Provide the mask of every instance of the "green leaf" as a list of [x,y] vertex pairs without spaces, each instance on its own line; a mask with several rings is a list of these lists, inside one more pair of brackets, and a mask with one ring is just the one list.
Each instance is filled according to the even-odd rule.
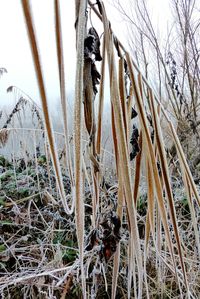
[[15,224],[10,220],[2,220],[1,222],[0,220],[0,225],[6,225]]
[[0,177],[1,181],[4,181],[13,176],[14,176],[14,171],[12,170],[7,170],[7,171],[3,173]]
[[5,206],[5,197],[0,197],[0,206]]
[[6,250],[6,246],[4,244],[0,244],[0,252],[2,252]]

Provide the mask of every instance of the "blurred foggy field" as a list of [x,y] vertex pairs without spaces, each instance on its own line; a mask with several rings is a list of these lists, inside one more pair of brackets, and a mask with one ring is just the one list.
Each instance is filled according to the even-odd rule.
[[[42,125],[42,111],[40,108],[40,104],[32,104],[27,98],[27,102],[20,105],[16,112],[12,115],[14,109],[18,99],[22,96],[26,99],[26,95],[15,92],[9,96],[12,98],[10,100],[11,104],[5,103],[1,105],[0,110],[1,114],[0,123],[0,127],[3,128],[11,115],[11,119],[7,125],[8,131],[8,139],[4,146],[1,145],[1,154],[11,160],[15,157],[19,159],[28,155],[33,156],[36,152],[36,148],[40,149],[41,154],[45,154],[45,143],[46,141],[44,131],[44,126]],[[104,155],[105,164],[110,169],[115,169],[113,157],[113,146],[110,117],[110,108],[109,99],[107,99],[105,104],[103,118],[102,145],[105,152]],[[49,107],[57,149],[59,155],[64,149],[63,127],[62,116],[61,118],[62,113],[59,98],[57,101],[53,100]],[[68,116],[69,132],[70,138],[73,138],[73,112],[74,106],[73,91],[67,95],[68,101]],[[86,130],[83,139],[85,138],[85,147],[87,142],[87,134]],[[71,154],[73,157],[73,149],[71,145]],[[34,113],[37,106],[38,113]],[[38,120],[38,114],[41,116],[41,119]]]

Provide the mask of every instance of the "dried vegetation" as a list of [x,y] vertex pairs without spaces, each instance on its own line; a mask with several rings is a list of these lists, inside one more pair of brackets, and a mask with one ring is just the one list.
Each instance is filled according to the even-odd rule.
[[[12,153],[8,158],[0,156],[0,274],[0,297],[5,298],[174,298],[198,298],[200,291],[199,257],[200,253],[199,228],[199,191],[194,182],[175,129],[161,102],[126,50],[114,34],[107,17],[103,2],[98,0],[95,5],[88,1],[76,1],[76,9],[77,55],[73,136],[69,137],[64,68],[64,59],[59,1],[55,0],[55,28],[60,85],[61,104],[63,115],[63,134],[54,132],[49,112],[40,59],[29,1],[23,0],[22,5],[25,17],[41,98],[43,117],[39,108],[29,99],[30,109],[38,120],[33,128],[12,128],[12,120],[23,113],[23,106],[27,104],[28,99],[26,95],[20,96],[16,105],[0,131],[1,146],[5,148],[10,140],[15,140]],[[109,71],[113,156],[102,147],[105,70],[106,63]],[[170,160],[167,153],[162,127],[164,119],[179,160],[176,179],[171,176]],[[101,20],[104,33],[100,39],[95,27],[88,26],[87,9]],[[104,161],[106,155],[115,161],[115,169],[107,169]],[[29,146],[24,131],[32,137]],[[21,157],[16,154],[15,145],[19,145]],[[97,117],[95,113],[95,102],[99,103]],[[98,60],[101,64],[100,72],[96,64]]]

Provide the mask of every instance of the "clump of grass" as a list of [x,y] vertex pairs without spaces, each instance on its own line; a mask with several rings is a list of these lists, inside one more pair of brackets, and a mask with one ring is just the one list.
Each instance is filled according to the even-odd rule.
[[19,112],[21,108],[22,110],[24,105],[25,106],[27,104],[27,100],[21,97],[18,101],[10,114],[7,119],[4,125],[3,124],[3,129],[7,129],[8,125],[12,122],[11,121],[15,114]]
[[28,106],[32,113],[32,117],[36,116],[37,122],[38,125],[41,130],[44,130],[44,122],[43,120],[41,108],[39,108],[37,104],[24,92],[19,88],[15,86],[10,86],[7,88],[7,92],[11,92],[18,95],[19,97],[15,106],[9,116],[4,126],[5,127],[7,128],[8,124],[9,124],[16,113],[20,114],[20,111],[24,111],[26,106]]
[[2,128],[4,129],[0,129],[0,146],[3,147],[5,146],[8,140],[9,132],[6,128]]

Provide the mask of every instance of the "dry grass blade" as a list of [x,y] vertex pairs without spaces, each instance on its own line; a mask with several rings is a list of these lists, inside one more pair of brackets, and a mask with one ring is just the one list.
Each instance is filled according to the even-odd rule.
[[198,252],[199,258],[200,256],[200,235],[198,227],[197,218],[195,214],[194,203],[193,205],[192,191],[191,184],[190,186],[189,180],[186,175],[183,174],[184,182],[185,182],[186,190],[188,198],[188,200],[191,216],[194,229],[195,234],[196,244]]
[[63,292],[61,296],[61,299],[65,299],[70,290],[71,287],[73,282],[73,276],[71,275],[70,274],[66,281]]
[[67,157],[67,164],[72,185],[73,189],[74,187],[74,182],[72,170],[71,156],[70,152],[69,139],[68,129],[67,108],[66,90],[65,81],[64,60],[63,50],[62,33],[62,31],[59,1],[55,0],[54,4],[55,8],[55,15],[56,35],[57,52],[58,62],[59,72],[60,88],[61,102],[63,117],[63,124],[64,130],[65,142]]
[[200,257],[200,242],[198,226],[196,216],[195,218],[194,204],[192,196],[193,194],[196,199],[198,206],[200,206],[200,198],[197,189],[195,185],[189,168],[179,140],[172,124],[170,123],[169,123],[172,134],[176,148],[179,159],[184,185],[187,193],[189,204],[194,230],[195,233],[196,245],[198,249],[198,254]]
[[119,61],[119,92],[120,96],[121,104],[123,115],[124,124],[126,135],[128,145],[129,144],[128,141],[128,119],[129,121],[128,117],[126,101],[125,90],[124,73],[124,58],[120,58]]
[[129,163],[129,157],[127,148],[126,135],[124,126],[123,121],[123,117],[120,100],[119,98],[118,87],[114,58],[113,47],[113,42],[112,37],[109,30],[109,24],[106,15],[105,8],[101,2],[103,14],[103,19],[105,34],[105,39],[108,58],[109,69],[110,77],[110,81],[111,99],[113,107],[114,115],[116,130],[117,143],[119,152],[119,168],[122,173],[126,203],[129,217],[131,234],[131,245],[134,249],[134,253],[137,261],[138,271],[138,284],[139,282],[138,291],[138,298],[142,298],[143,271],[142,262],[142,258],[139,239],[139,235],[137,226],[136,215],[136,209],[134,204],[131,183]]
[[118,154],[119,156],[117,142],[116,131],[115,116],[114,118],[113,104],[111,104],[111,119],[112,131],[112,135],[114,146],[115,157],[116,167],[117,174],[119,169],[118,167],[119,165],[118,162],[119,164],[119,159]]
[[181,266],[183,272],[184,278],[186,284],[187,290],[189,289],[186,272],[185,267],[183,260],[183,255],[181,247],[181,244],[179,236],[178,226],[177,222],[175,209],[174,204],[173,196],[171,188],[167,162],[166,153],[164,147],[164,143],[162,135],[156,108],[152,92],[150,89],[150,104],[152,111],[153,120],[155,132],[155,134],[158,150],[161,166],[163,178],[167,195],[167,198],[169,202],[170,212],[172,222],[174,229],[175,236],[177,244],[178,250]]
[[128,53],[126,54],[127,60],[127,61],[130,73],[131,81],[135,90],[136,102],[142,130],[144,135],[144,139],[147,147],[145,151],[144,151],[152,169],[153,176],[157,197],[157,198],[159,209],[163,224],[166,235],[166,237],[175,269],[176,269],[175,261],[173,252],[173,248],[171,239],[168,226],[166,209],[164,205],[163,193],[157,167],[156,159],[151,141],[150,135],[148,130],[146,114],[145,113],[142,98],[143,95],[140,95],[138,84],[135,78],[133,66],[130,57]]
[[[188,202],[190,210],[192,222],[194,229],[195,236],[197,249],[198,250],[198,254],[200,257],[200,241],[198,225],[197,221],[198,221],[196,216],[195,213],[193,196],[194,192],[193,186],[191,183],[191,181],[188,176],[187,170],[185,169],[185,165],[183,162],[181,154],[179,151],[179,148],[177,144],[177,151],[179,159],[180,166],[182,174],[184,184],[188,199]],[[195,198],[198,199],[198,197]]]
[[82,166],[82,114],[83,92],[83,81],[84,59],[84,40],[86,32],[86,16],[85,14],[87,2],[88,1],[84,0],[79,3],[77,10],[78,23],[77,24],[77,53],[76,72],[75,95],[74,120],[74,153],[75,175],[75,213],[76,221],[77,235],[79,250],[81,268],[82,278],[83,297],[86,298],[86,289],[84,269],[83,262],[84,240],[84,206],[83,197]]
[[142,132],[140,132],[139,143],[139,145],[140,151],[136,157],[135,169],[134,180],[133,193],[135,205],[137,206],[137,201],[139,190],[140,176],[141,168],[142,154],[143,150],[142,137]]
[[[150,232],[148,230],[150,225],[151,230],[154,241],[155,244],[155,227],[154,214],[154,210],[155,202],[154,204],[155,193],[153,180],[152,173],[152,169],[150,166],[149,161],[146,161],[147,167],[147,173],[148,197],[148,207],[147,220],[146,233],[145,231],[146,239],[146,249],[147,249],[149,238],[149,234]],[[149,222],[149,226],[148,224]]]
[[25,0],[21,2],[22,4],[23,10],[26,22],[30,43],[33,57],[36,74],[41,98],[42,106],[47,134],[49,143],[52,160],[56,176],[56,179],[60,195],[62,200],[63,206],[67,214],[71,214],[73,211],[73,203],[70,210],[68,206],[65,198],[65,194],[62,177],[60,166],[53,134],[52,125],[49,113],[47,98],[44,83],[41,65],[40,59],[35,33],[31,11],[31,8],[28,0]]
[[[125,92],[124,71],[124,59],[120,57],[119,64],[119,88],[121,104],[121,107],[123,115],[123,120],[124,126],[127,142],[127,149],[129,144],[129,142],[128,144],[129,136],[129,120],[131,119],[130,114],[126,111],[128,110],[126,102]],[[120,243],[115,254],[114,259],[113,269],[112,286],[112,297],[113,299],[116,297],[117,281],[119,272],[120,252]],[[123,179],[121,174],[120,167],[117,171],[118,175],[118,207],[117,212],[120,219],[122,219],[123,210],[122,207],[124,200],[124,196]],[[112,107],[112,114],[113,124],[114,122],[114,115],[113,111],[114,109]],[[130,296],[130,292],[131,286],[129,283],[128,289],[128,293]],[[115,139],[115,146],[117,149],[117,138],[116,138]],[[116,133],[116,129],[114,131],[116,137]],[[132,250],[132,246],[130,246],[131,251]],[[130,276],[132,277],[132,270]],[[118,164],[117,160],[116,159],[116,164]],[[116,128],[115,124],[114,128]],[[130,261],[132,262],[131,258]]]
[[105,68],[105,38],[103,38],[102,55],[101,72],[101,77],[99,93],[99,99],[98,114],[97,129],[97,133],[96,144],[97,154],[100,155],[101,151],[101,145],[102,127],[102,121],[104,102],[104,94]]
[[184,153],[177,135],[172,123],[170,122],[169,121],[170,130],[171,130],[174,141],[177,151],[178,155],[179,153],[179,158],[183,166],[184,170],[186,173],[190,184],[195,197],[198,204],[200,207],[200,197],[199,195],[193,179],[192,176],[192,175],[185,157]]
[[[117,283],[119,271],[120,255],[120,242],[119,244],[116,251],[116,252],[114,256],[113,267],[112,286],[112,299],[115,299],[116,297]],[[118,188],[118,204],[117,213],[119,217],[120,220],[122,220],[123,212],[124,192],[123,183],[123,179],[120,171],[118,171],[119,175]]]

